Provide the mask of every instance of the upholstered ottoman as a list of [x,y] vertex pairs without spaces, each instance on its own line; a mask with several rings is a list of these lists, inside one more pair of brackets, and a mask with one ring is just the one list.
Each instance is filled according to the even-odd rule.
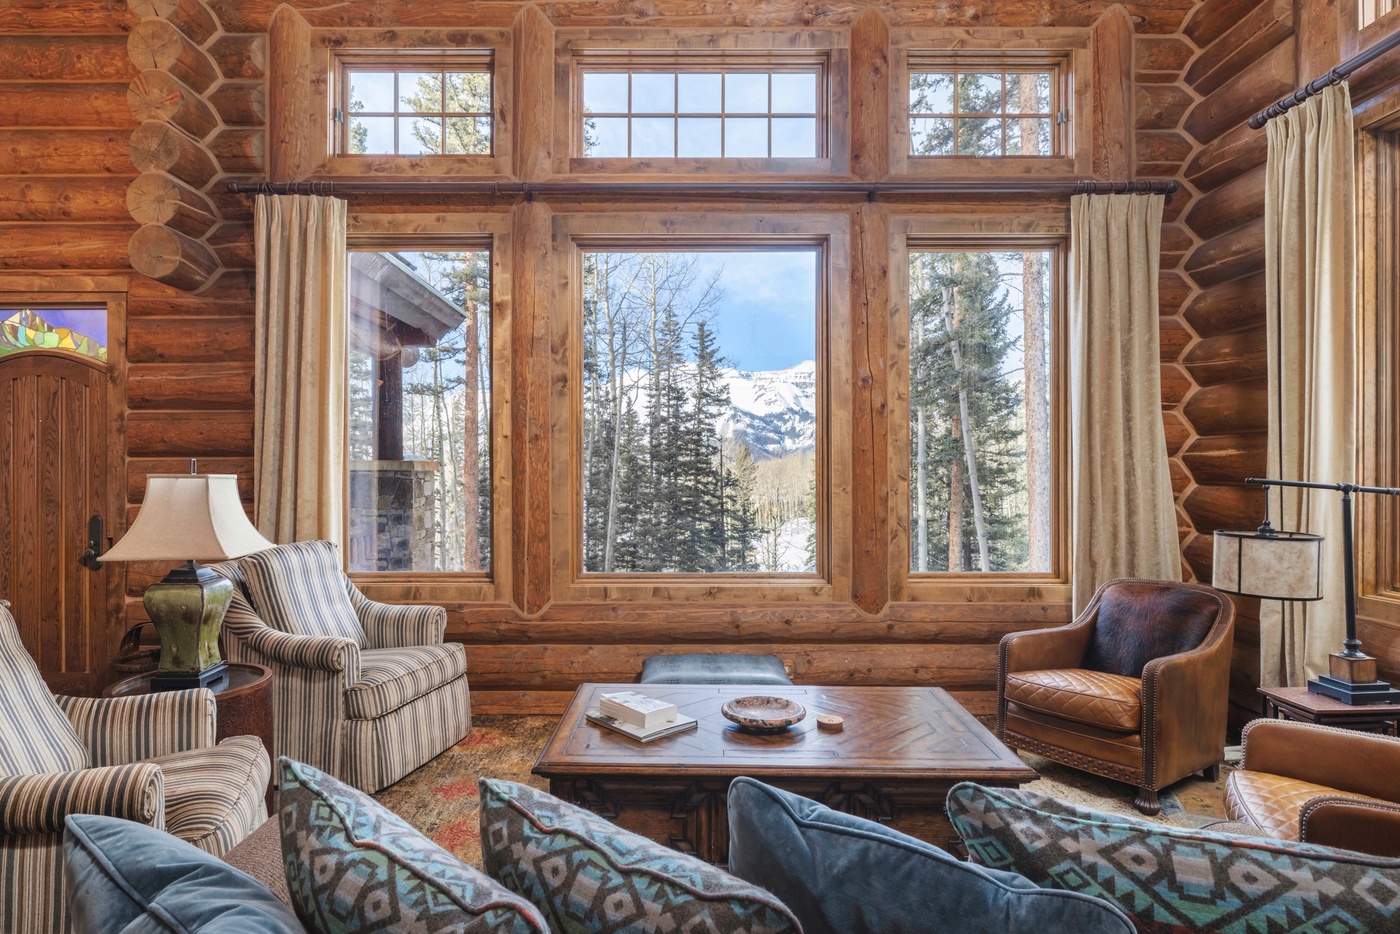
[[780,659],[772,656],[734,654],[674,654],[655,656],[646,660],[640,680],[644,684],[727,684],[792,685]]

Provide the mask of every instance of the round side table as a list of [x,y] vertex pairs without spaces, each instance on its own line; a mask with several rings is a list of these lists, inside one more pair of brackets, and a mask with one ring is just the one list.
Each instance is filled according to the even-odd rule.
[[[272,749],[272,670],[256,664],[229,662],[228,677],[209,687],[216,699],[216,742],[232,736],[248,735],[260,737],[270,757]],[[103,692],[105,697],[124,697],[151,693],[152,671],[123,679],[108,686]],[[271,783],[265,794],[270,811],[272,807]]]

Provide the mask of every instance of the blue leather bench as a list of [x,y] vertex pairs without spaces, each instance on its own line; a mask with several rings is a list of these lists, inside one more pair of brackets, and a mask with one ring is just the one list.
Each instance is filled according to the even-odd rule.
[[646,684],[728,684],[791,685],[792,681],[787,675],[779,658],[772,656],[736,654],[674,654],[654,656],[645,661],[640,682]]

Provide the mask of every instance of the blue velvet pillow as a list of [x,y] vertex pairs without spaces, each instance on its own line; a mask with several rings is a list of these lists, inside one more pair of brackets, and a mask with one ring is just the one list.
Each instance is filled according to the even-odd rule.
[[832,810],[817,802],[744,777],[733,780],[728,795],[731,872],[775,894],[797,915],[806,934],[916,934],[935,930],[941,934],[985,934],[989,932],[1074,932],[1078,934],[1134,934],[1134,927],[1119,909],[1099,899],[1076,893],[1042,889],[1016,873],[991,870],[960,861],[939,848],[860,817]]
[[159,830],[134,822],[97,815],[72,815],[65,818],[64,862],[73,934],[248,934],[304,934],[304,930],[290,909],[253,878],[192,845]]
[[554,934],[803,934],[797,920],[773,895],[696,858],[620,828],[601,817],[531,787],[506,781],[479,779],[481,840],[485,868],[493,877],[536,904],[546,914]]
[[535,907],[451,855],[367,795],[310,766],[283,757],[278,761],[282,778],[279,815],[285,868],[291,897],[298,916],[314,934],[434,934],[548,934],[549,929]]

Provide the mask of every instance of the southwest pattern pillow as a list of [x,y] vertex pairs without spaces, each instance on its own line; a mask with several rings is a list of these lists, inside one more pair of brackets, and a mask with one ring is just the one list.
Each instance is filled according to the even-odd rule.
[[702,861],[619,828],[600,817],[530,787],[506,781],[480,779],[481,838],[485,868],[491,876],[541,909],[556,934],[791,934],[802,934],[799,922],[774,896]]
[[357,934],[362,931],[389,934],[548,934],[549,928],[534,907],[462,863],[366,795],[309,766],[283,757],[279,762],[282,779],[279,813],[285,869],[293,906],[300,920],[314,934]]
[[1172,827],[1096,812],[1029,792],[986,788],[965,782],[951,789],[947,813],[973,859],[986,866],[1018,872],[1043,887],[1070,890],[1105,899],[1128,913],[1141,934],[1213,932],[1220,934],[1346,934],[1400,930],[1400,861],[1316,846]]

